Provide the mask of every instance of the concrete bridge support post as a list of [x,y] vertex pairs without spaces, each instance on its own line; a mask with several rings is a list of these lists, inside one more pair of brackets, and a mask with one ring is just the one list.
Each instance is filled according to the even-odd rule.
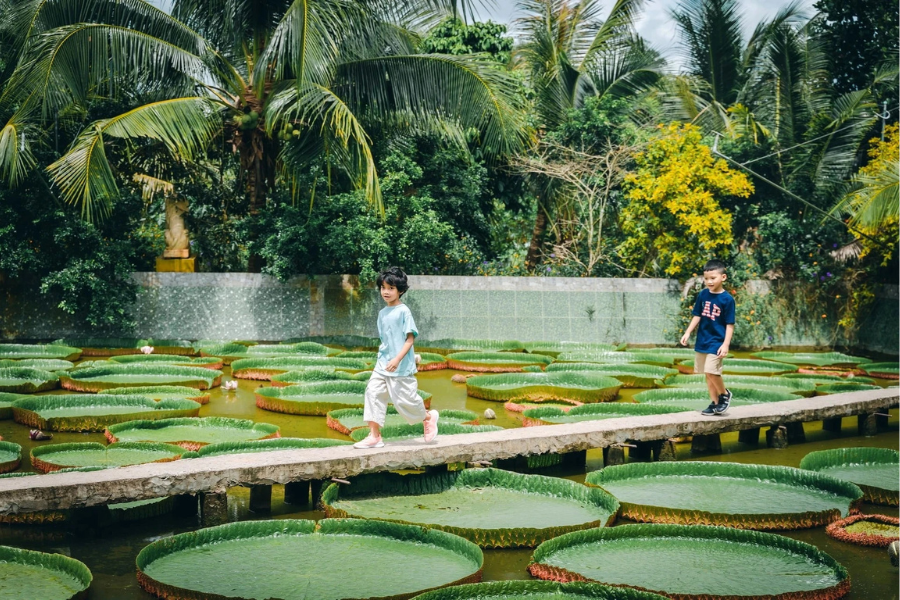
[[677,461],[677,453],[675,444],[672,440],[668,439],[666,440],[662,440],[655,442],[654,449],[654,454],[657,461]]
[[756,428],[748,429],[739,431],[738,438],[738,442],[746,444],[756,445],[759,443],[760,433],[760,428]]
[[878,418],[876,414],[872,413],[863,413],[858,415],[858,434],[867,437],[871,437],[876,435],[878,431]]
[[251,512],[258,513],[267,513],[271,512],[272,485],[250,485],[250,492],[249,508]]
[[309,481],[295,481],[284,484],[284,501],[288,504],[300,506],[305,506],[309,505],[310,499],[310,485]]
[[625,455],[624,448],[620,446],[609,446],[604,448],[603,449],[603,457],[604,467],[624,464],[625,460]]
[[200,508],[201,526],[207,527],[224,524],[228,522],[227,502],[227,494],[225,490],[213,490],[208,492],[202,492],[200,495]]
[[776,426],[774,425],[766,431],[766,439],[768,447],[778,449],[788,447],[788,441],[787,428],[783,426]]
[[691,449],[691,453],[714,452],[722,452],[721,439],[719,434],[712,434],[710,435],[694,435],[692,440]]
[[788,443],[803,443],[806,441],[804,428],[802,422],[791,422],[786,424]]
[[824,431],[840,433],[842,429],[842,417],[836,417],[834,418],[825,419],[821,422],[823,423],[822,427]]

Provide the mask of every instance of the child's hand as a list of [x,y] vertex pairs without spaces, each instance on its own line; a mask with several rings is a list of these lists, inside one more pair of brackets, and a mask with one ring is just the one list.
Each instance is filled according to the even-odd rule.
[[395,356],[395,358],[389,361],[385,367],[388,372],[392,372],[396,371],[399,365],[400,361]]
[[687,346],[690,336],[690,334],[686,332],[682,337],[680,341],[681,345],[683,346]]
[[729,352],[729,347],[727,344],[723,344],[717,351],[717,356],[722,357],[726,357]]

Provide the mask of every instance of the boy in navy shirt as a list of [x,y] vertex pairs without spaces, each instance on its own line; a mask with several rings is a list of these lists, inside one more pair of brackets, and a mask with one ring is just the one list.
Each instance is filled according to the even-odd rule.
[[681,344],[686,346],[693,331],[697,329],[695,352],[694,373],[705,374],[711,402],[705,410],[700,412],[704,415],[723,415],[728,409],[733,394],[726,389],[722,377],[722,361],[728,353],[734,330],[735,316],[735,303],[733,297],[723,289],[723,284],[727,277],[724,263],[717,260],[710,260],[704,267],[704,280],[706,287],[698,296],[692,311],[693,318],[681,339]]

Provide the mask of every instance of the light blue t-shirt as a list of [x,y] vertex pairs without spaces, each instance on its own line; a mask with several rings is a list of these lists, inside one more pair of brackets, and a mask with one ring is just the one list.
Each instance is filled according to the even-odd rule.
[[377,322],[379,335],[381,342],[374,371],[385,376],[413,376],[417,371],[415,363],[414,348],[410,349],[401,361],[396,371],[390,372],[386,370],[387,363],[399,354],[406,342],[407,334],[412,333],[415,338],[418,332],[410,310],[406,305],[401,303],[395,306],[387,306],[379,312]]

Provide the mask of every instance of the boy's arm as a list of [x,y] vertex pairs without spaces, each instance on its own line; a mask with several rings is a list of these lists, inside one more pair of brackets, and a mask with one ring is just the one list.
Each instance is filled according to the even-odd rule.
[[726,332],[724,342],[720,347],[717,352],[717,356],[724,357],[728,354],[730,347],[730,343],[732,339],[734,330],[734,324],[726,324]]
[[387,371],[392,372],[396,370],[402,360],[413,346],[415,337],[412,333],[407,333],[407,335],[405,343],[398,354],[394,358],[389,361],[385,368]]
[[684,346],[687,346],[690,336],[693,331],[699,323],[701,317],[697,316],[693,316],[689,325],[681,339],[680,343]]

